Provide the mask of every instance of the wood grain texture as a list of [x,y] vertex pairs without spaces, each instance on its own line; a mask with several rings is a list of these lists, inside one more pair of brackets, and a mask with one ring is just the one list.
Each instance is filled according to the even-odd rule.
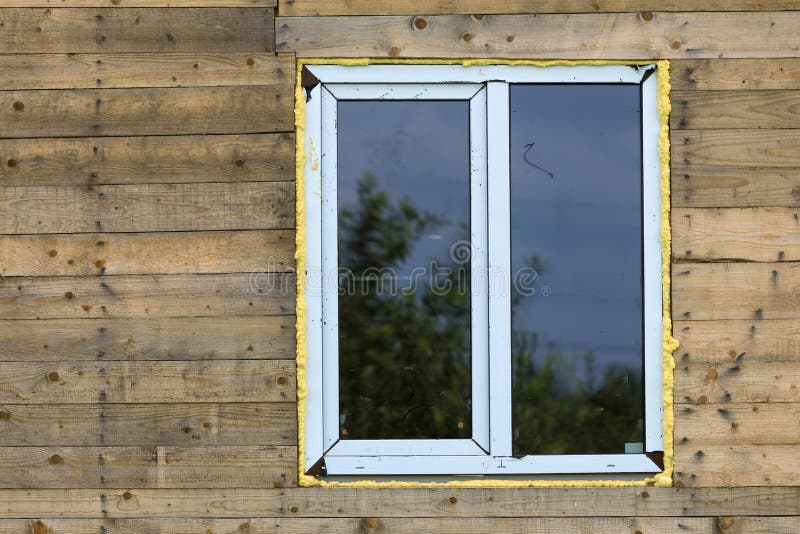
[[800,445],[800,403],[727,403],[725,404],[702,404],[689,406],[681,405],[676,407],[675,433],[677,446],[683,448],[704,449],[709,446],[738,445],[743,447],[769,445]]
[[170,361],[148,362],[49,362],[45,363],[15,362],[3,362],[4,373],[0,377],[0,404],[61,404],[112,403],[237,402],[293,402],[295,398],[295,362],[283,360],[223,360],[219,361],[181,362]]
[[266,53],[187,53],[159,54],[140,53],[132,54],[0,54],[0,71],[4,72],[0,80],[0,90],[104,88],[221,86],[254,85],[289,85],[293,84],[294,59],[289,55],[276,56]]
[[675,13],[657,12],[646,18],[638,13],[515,15],[490,15],[479,19],[465,15],[424,16],[424,25],[410,16],[306,17],[277,17],[276,22],[276,50],[296,52],[299,56],[326,57],[491,57],[565,58],[580,59],[736,58],[800,57],[800,35],[795,31],[800,24],[800,10],[768,13]]
[[282,316],[248,316],[164,318],[98,319],[0,320],[0,361],[55,362],[59,361],[172,360],[295,359],[295,316]]
[[163,8],[179,8],[196,7],[203,8],[226,7],[246,7],[275,8],[278,0],[0,0],[0,7],[31,8],[35,7],[84,8],[110,7],[146,8],[150,7]]
[[[618,534],[622,532],[645,532],[699,534],[711,532],[714,522],[712,518],[534,518],[497,519],[477,518],[462,519],[442,518],[381,518],[377,517],[304,519],[298,518],[252,518],[243,519],[130,519],[120,520],[62,519],[0,520],[0,534],[31,532],[33,528],[50,529],[42,532],[69,532],[75,534],[118,534],[144,531],[149,534],[185,534],[203,532],[222,534],[264,534],[278,532],[296,534],[319,532],[338,534],[393,532],[423,532],[427,534],[449,534],[456,532],[467,534],[482,534],[495,531],[511,534],[536,534],[567,533]],[[762,523],[773,527],[780,523]]]
[[709,446],[702,450],[676,447],[675,454],[676,470],[673,477],[676,484],[695,487],[734,486],[783,486],[796,484],[798,473],[796,459],[800,449],[800,445],[770,445],[745,447],[741,445],[722,445],[720,446]]
[[541,0],[534,2],[523,0],[416,0],[412,2],[400,2],[389,0],[279,0],[278,12],[283,16],[380,15],[453,14],[518,14],[541,13],[578,13],[656,11],[772,11],[798,9],[795,0],[741,0],[734,3],[723,0]]
[[777,170],[742,167],[684,167],[680,161],[673,161],[674,167],[672,178],[672,204],[676,207],[754,207],[787,206],[800,207],[800,171],[793,169],[783,169]]
[[192,87],[178,88],[88,89],[70,91],[54,90],[0,91],[0,137],[5,138],[163,135],[200,134],[232,134],[293,131],[292,86],[277,86]]
[[0,187],[0,234],[191,231],[209,230],[278,229],[292,228],[294,224],[294,184],[285,182],[230,183],[113,185],[85,187],[74,186],[54,187]]
[[281,487],[294,484],[296,476],[296,447],[279,446],[275,447],[194,447],[188,448],[159,446],[155,447],[1,447],[0,453],[6,461],[0,464],[0,488],[69,488],[92,487],[116,488],[251,487]]
[[673,265],[673,317],[682,320],[754,319],[800,319],[800,296],[795,292],[800,280],[800,263],[698,263]]
[[673,257],[680,261],[748,261],[767,262],[800,260],[800,210],[789,208],[673,208],[672,213]]
[[800,90],[765,90],[761,91],[743,90],[731,91],[673,91],[670,95],[672,110],[670,117],[670,126],[673,130],[696,129],[800,128]]
[[800,320],[763,320],[751,319],[745,320],[702,321],[675,321],[673,325],[673,333],[680,342],[680,346],[674,355],[678,364],[690,361],[703,362],[720,365],[733,365],[737,357],[742,353],[746,354],[749,360],[759,359],[766,362],[800,362]]
[[672,171],[678,174],[688,172],[698,167],[732,167],[757,173],[760,169],[781,170],[800,172],[800,132],[790,129],[760,130],[756,129],[718,130],[674,130],[671,136],[672,158]]
[[3,30],[0,34],[0,53],[136,53],[140,52],[159,53],[184,52],[196,53],[213,52],[272,52],[274,48],[274,13],[273,9],[251,8],[184,8],[180,9],[111,7],[107,8],[40,8],[15,7],[0,9],[0,19],[3,23]]
[[0,446],[151,446],[155,445],[184,447],[217,446],[296,445],[296,404],[288,403],[210,403],[51,405],[0,405]]
[[294,179],[294,135],[289,133],[274,134],[160,136],[148,137],[101,137],[79,138],[0,139],[0,186],[45,186],[166,183],[272,181],[289,181]]
[[86,277],[49,277],[45,278],[9,277],[0,279],[0,319],[49,319],[169,317],[290,315],[294,312],[295,298],[294,275],[287,273],[235,273],[211,275],[133,275]]
[[294,269],[294,232],[289,230],[146,233],[62,234],[14,235],[0,236],[0,272],[5,276],[75,276],[135,274],[186,274],[286,272]]
[[777,58],[773,59],[689,59],[672,61],[670,67],[670,82],[673,90],[734,90],[745,89],[756,90],[779,89],[800,89],[800,58]]
[[386,488],[377,491],[373,488],[205,489],[201,488],[169,489],[139,489],[126,491],[101,489],[27,490],[0,490],[0,518],[39,518],[46,509],[50,517],[85,518],[172,518],[327,517],[373,517],[378,509],[383,517],[437,517],[459,519],[472,517],[511,518],[538,517],[669,517],[800,515],[800,487],[682,488],[436,488],[432,489]]
[[675,402],[694,404],[717,403],[800,403],[800,362],[796,361],[767,362],[744,354],[739,356],[732,362],[724,364],[712,364],[690,361],[677,363],[675,371]]

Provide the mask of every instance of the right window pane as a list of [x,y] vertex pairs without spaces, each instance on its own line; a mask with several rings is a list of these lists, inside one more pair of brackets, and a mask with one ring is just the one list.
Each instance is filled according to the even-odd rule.
[[644,432],[642,194],[641,86],[621,84],[515,84],[510,86],[511,118],[511,246],[514,292],[512,299],[512,413],[514,454],[582,454],[643,452]]

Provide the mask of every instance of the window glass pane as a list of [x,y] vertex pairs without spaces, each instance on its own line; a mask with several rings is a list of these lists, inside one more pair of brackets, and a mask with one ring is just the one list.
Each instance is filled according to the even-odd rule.
[[511,112],[511,170],[512,264],[515,292],[512,299],[513,444],[514,454],[626,453],[626,445],[644,442],[643,349],[641,107],[638,85],[608,84],[520,84],[510,86]]
[[338,106],[338,194],[340,438],[344,439],[435,438],[467,438],[471,436],[471,414],[469,257],[460,253],[469,249],[469,107],[466,101],[339,101]]

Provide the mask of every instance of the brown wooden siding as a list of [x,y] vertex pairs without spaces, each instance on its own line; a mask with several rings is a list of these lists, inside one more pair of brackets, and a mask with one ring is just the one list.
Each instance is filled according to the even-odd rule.
[[[795,0],[684,0],[451,1],[325,0],[0,0],[0,459],[0,532],[433,532],[671,532],[768,533],[800,531],[800,302],[797,297],[800,251],[800,4]],[[295,56],[596,58],[672,58],[673,289],[676,351],[676,488],[462,489],[297,488],[294,349],[294,148],[293,91]]]

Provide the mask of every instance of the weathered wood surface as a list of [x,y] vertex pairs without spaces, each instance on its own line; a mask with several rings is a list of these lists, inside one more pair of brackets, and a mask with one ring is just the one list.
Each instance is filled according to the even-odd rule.
[[0,488],[41,488],[52,487],[69,488],[92,487],[115,488],[177,488],[194,487],[217,488],[234,487],[248,488],[282,487],[296,484],[296,446],[256,447],[176,447],[154,446],[150,447],[1,447],[0,454],[5,461],[0,465]]
[[294,230],[252,230],[246,231],[144,233],[62,234],[10,235],[0,237],[0,272],[5,276],[72,276],[138,274],[185,274],[287,272],[294,268]]
[[56,362],[60,361],[175,360],[291,359],[295,358],[295,316],[256,316],[102,319],[0,320],[0,361]]
[[779,486],[794,486],[797,482],[796,458],[800,452],[800,445],[773,445],[754,447],[749,447],[738,444],[734,445],[710,446],[702,450],[696,449],[676,447],[675,456],[676,470],[674,476],[675,484],[697,487],[752,486],[774,485]]
[[0,8],[0,19],[3,23],[3,30],[0,34],[0,53],[106,53],[147,52],[158,53],[187,52],[194,53],[217,52],[272,52],[274,48],[274,10],[258,8],[184,8],[180,9],[111,7],[105,8],[15,8]]
[[674,354],[678,365],[689,361],[723,365],[732,365],[740,354],[745,353],[749,361],[759,359],[765,362],[800,362],[800,320],[751,320],[693,321],[676,320],[673,325],[673,333],[680,342],[680,346]]
[[235,134],[291,131],[293,126],[292,87],[288,85],[276,86],[252,86],[108,89],[0,91],[0,138],[163,135],[198,134]]
[[726,445],[748,447],[757,447],[767,445],[791,445],[800,446],[800,403],[739,403],[682,405],[676,406],[675,437],[677,447],[697,450],[709,447]]
[[685,167],[678,161],[673,161],[674,168],[672,176],[672,206],[677,207],[756,207],[787,206],[800,207],[800,169],[771,169],[740,167]]
[[276,22],[276,50],[296,52],[299,56],[324,57],[492,57],[565,58],[580,59],[743,58],[800,57],[800,34],[795,30],[800,24],[800,10],[768,13],[676,13],[656,12],[645,15],[638,13],[512,15],[491,15],[479,18],[462,15],[440,15],[417,18],[409,16],[309,17],[277,17]]
[[[328,534],[349,534],[395,532],[424,532],[428,534],[450,534],[454,532],[465,534],[484,534],[488,532],[502,532],[506,534],[534,534],[571,533],[616,534],[623,532],[645,532],[699,534],[711,532],[716,520],[712,518],[525,518],[506,519],[468,518],[461,519],[445,518],[384,518],[374,517],[352,518],[253,518],[242,519],[126,519],[122,520],[62,519],[0,520],[0,534],[17,534],[21,532],[52,532],[69,532],[75,534],[118,534],[136,532],[146,532],[150,534],[185,534],[202,532],[224,534],[265,534],[277,532],[296,534],[307,534],[313,532],[324,532]],[[778,525],[788,526],[795,523],[762,522],[758,524],[774,528]]]
[[675,60],[670,63],[670,82],[673,90],[719,90],[758,89],[800,89],[800,58],[777,58],[773,59],[697,59]]
[[684,320],[758,319],[800,319],[800,299],[795,291],[800,282],[800,263],[783,262],[779,263],[708,263],[674,264],[672,272],[673,318]]
[[796,129],[800,128],[800,90],[766,90],[760,91],[744,90],[728,91],[673,91],[670,95],[672,110],[670,117],[670,125],[673,130],[694,129],[736,129],[759,128],[787,128]]
[[214,446],[296,445],[296,407],[294,403],[210,403],[51,405],[0,405],[0,446],[154,446],[177,446],[181,447]]
[[294,58],[289,55],[276,56],[268,53],[230,53],[102,54],[0,54],[0,90],[55,89],[155,87],[232,86],[242,85],[285,85],[293,83]]
[[678,175],[698,167],[733,167],[757,173],[759,169],[784,170],[800,172],[800,131],[792,129],[759,130],[755,129],[717,130],[673,130],[671,135],[672,159],[672,171]]
[[295,297],[295,277],[288,273],[234,273],[205,275],[131,275],[88,277],[8,277],[0,279],[0,319],[50,319],[180,317],[254,315],[289,315],[294,313]]
[[745,354],[740,354],[731,362],[716,364],[689,361],[677,363],[675,371],[675,403],[740,403],[744,402],[767,403],[793,403],[800,402],[800,362],[794,361],[766,362],[758,358],[752,358]]
[[0,139],[0,186],[46,186],[161,183],[271,181],[294,180],[294,135],[290,133],[275,134],[161,136],[139,137],[44,138],[40,139]]
[[573,13],[659,11],[776,11],[799,8],[795,0],[741,0],[734,2],[722,0],[540,0],[533,2],[526,0],[416,0],[412,2],[399,2],[390,0],[280,0],[278,11],[281,16],[382,15],[452,14],[517,14],[540,13]]
[[220,361],[180,362],[171,361],[145,362],[51,362],[45,363],[3,362],[4,373],[0,378],[0,404],[79,404],[103,402],[113,403],[228,402],[293,402],[295,398],[295,365],[293,361],[281,360],[224,360]]
[[248,7],[273,8],[277,6],[277,0],[0,0],[0,7],[15,7],[20,8],[43,7],[70,7],[74,8],[113,7],[143,8],[147,7],[166,8],[176,8],[197,7],[201,8],[224,7]]
[[[734,261],[747,261],[768,262],[800,260],[800,209],[784,208],[718,208],[714,209],[672,208],[672,224],[673,236],[672,243],[673,257],[679,261],[703,262]],[[683,262],[678,268],[683,268]]]
[[39,518],[46,509],[49,517],[88,518],[169,518],[328,517],[373,517],[378,509],[383,517],[441,517],[459,520],[470,517],[511,518],[534,517],[688,517],[749,515],[753,516],[800,515],[800,487],[682,488],[448,488],[426,489],[396,488],[344,488],[220,489],[187,488],[183,489],[137,489],[128,491],[99,489],[0,490],[0,518]]
[[262,229],[288,229],[294,226],[294,184],[286,182],[248,182],[242,183],[163,184],[44,187],[0,187],[0,234],[73,233],[98,232],[143,232]]

